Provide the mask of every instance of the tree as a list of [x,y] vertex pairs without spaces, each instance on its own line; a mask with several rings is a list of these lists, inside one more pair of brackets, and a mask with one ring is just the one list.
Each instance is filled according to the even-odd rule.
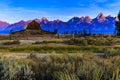
[[9,37],[10,35],[10,41],[12,39],[12,35],[11,37],[13,30],[11,28],[10,33]]
[[64,34],[69,34],[69,32],[67,31],[65,31]]
[[85,28],[83,30],[83,35],[86,36],[87,34],[87,32]]
[[14,31],[11,29],[10,32],[10,34]]
[[117,17],[118,19],[115,23],[116,27],[115,31],[116,29],[116,33],[119,37],[120,35],[120,10]]
[[88,28],[89,32],[89,35],[93,34],[91,32],[91,28]]
[[54,29],[54,33],[57,34],[58,33],[58,29]]

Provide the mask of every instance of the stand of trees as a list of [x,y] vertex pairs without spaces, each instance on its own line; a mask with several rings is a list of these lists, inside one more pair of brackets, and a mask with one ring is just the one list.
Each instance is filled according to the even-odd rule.
[[120,35],[120,10],[117,17],[118,19],[115,24],[116,26],[116,33],[119,37]]

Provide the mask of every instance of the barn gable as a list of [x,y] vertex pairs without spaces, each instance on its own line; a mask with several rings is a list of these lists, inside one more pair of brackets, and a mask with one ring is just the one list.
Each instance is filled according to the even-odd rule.
[[11,39],[23,39],[24,37],[24,39],[28,37],[42,37],[40,36],[45,37],[53,37],[56,33],[43,30],[41,28],[40,24],[38,23],[34,20],[32,21],[27,25],[25,26],[24,30],[17,31],[15,32],[11,32],[10,35]]
[[24,29],[27,30],[41,30],[41,27],[39,23],[38,23],[34,20],[31,22],[27,25],[26,25]]

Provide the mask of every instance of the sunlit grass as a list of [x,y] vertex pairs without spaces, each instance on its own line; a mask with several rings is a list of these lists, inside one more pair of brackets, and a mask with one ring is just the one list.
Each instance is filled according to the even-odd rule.
[[[12,80],[48,80],[119,80],[120,78],[120,56],[116,56],[107,58],[101,58],[94,56],[96,55],[90,54],[84,54],[80,53],[82,54],[66,55],[57,55],[55,54],[41,58],[39,58],[36,56],[30,56],[27,58],[26,59],[22,58],[18,58],[8,57],[10,58],[2,57],[1,55],[0,60],[0,73],[5,75],[0,76],[0,80],[1,79],[7,80],[5,79]],[[5,72],[2,72],[3,71]]]

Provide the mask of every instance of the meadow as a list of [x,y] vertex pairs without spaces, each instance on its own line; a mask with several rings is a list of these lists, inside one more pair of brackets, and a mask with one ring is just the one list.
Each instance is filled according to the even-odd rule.
[[[0,53],[2,53],[0,57],[0,80],[119,80],[120,78],[120,38],[114,37],[95,37],[97,38],[91,37],[79,37],[81,38],[67,39],[55,39],[47,40],[49,39],[41,40],[1,40],[0,45]],[[25,54],[23,53],[29,54],[25,58],[21,56],[16,57],[14,56],[4,56],[4,54],[8,55],[13,53],[18,54],[22,53]],[[38,54],[49,54],[43,57],[38,56]],[[100,56],[96,54],[103,54],[105,55]]]
[[119,80],[120,78],[120,57],[118,56],[114,56],[105,58],[101,58],[96,56],[92,54],[84,54],[80,53],[82,54],[75,54],[71,56],[66,54],[62,55],[57,55],[55,54],[41,58],[39,58],[35,55],[31,55],[26,58],[25,59],[20,57],[18,58],[8,57],[10,58],[2,57],[1,55],[0,60],[0,79],[3,80]]
[[30,53],[34,52],[37,53],[54,53],[52,52],[58,53],[62,53],[60,54],[67,53],[78,53],[82,52],[85,53],[83,52],[99,53],[104,53],[115,52],[116,50],[116,53],[119,52],[120,46],[120,39],[116,37],[91,37],[87,36],[89,37],[84,37],[68,39],[52,39],[48,40],[50,39],[36,40],[1,40],[0,45],[0,52],[14,52],[19,53],[17,52]]

